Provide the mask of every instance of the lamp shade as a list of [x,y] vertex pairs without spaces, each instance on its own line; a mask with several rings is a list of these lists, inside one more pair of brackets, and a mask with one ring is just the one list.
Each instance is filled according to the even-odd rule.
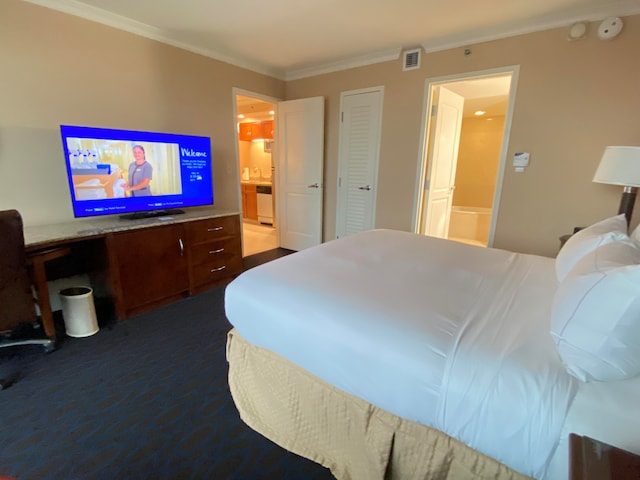
[[608,146],[605,150],[593,179],[593,182],[626,186],[632,186],[636,187],[640,186],[640,147],[632,146]]

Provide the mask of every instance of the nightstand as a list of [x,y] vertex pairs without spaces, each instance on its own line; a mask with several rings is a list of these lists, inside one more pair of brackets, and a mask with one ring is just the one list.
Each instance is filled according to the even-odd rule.
[[574,227],[573,232],[572,234],[566,234],[559,237],[560,243],[560,248],[562,248],[567,241],[575,234],[581,230],[585,228],[586,227]]
[[569,480],[640,480],[640,456],[627,451],[593,439],[588,437],[570,433],[569,440]]
[[560,244],[560,248],[562,248],[572,235],[573,234],[566,234],[559,237]]

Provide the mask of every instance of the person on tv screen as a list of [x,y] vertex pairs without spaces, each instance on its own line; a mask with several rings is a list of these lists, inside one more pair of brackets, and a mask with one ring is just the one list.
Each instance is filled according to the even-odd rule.
[[140,145],[134,145],[132,148],[133,154],[135,161],[129,165],[128,174],[128,183],[124,186],[125,190],[133,197],[152,195],[150,185],[152,177],[152,165],[146,161],[146,156],[144,148]]

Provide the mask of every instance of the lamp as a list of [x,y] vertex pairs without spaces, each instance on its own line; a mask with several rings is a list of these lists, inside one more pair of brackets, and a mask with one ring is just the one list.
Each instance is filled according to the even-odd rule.
[[624,213],[628,224],[630,221],[635,202],[637,192],[640,185],[640,147],[630,146],[607,146],[602,157],[593,179],[593,182],[617,185],[620,185],[624,187],[618,213],[620,214]]

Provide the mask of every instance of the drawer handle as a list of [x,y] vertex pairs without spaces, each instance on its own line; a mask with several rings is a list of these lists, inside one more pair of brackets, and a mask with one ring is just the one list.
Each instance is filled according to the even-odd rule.
[[218,249],[209,251],[209,254],[215,254],[223,252],[226,249],[222,248],[220,248]]
[[226,265],[224,265],[222,266],[217,268],[211,269],[211,273],[213,273],[224,270],[226,267]]
[[210,232],[219,231],[223,229],[223,227],[221,226],[216,226],[218,227],[208,228],[207,231]]

